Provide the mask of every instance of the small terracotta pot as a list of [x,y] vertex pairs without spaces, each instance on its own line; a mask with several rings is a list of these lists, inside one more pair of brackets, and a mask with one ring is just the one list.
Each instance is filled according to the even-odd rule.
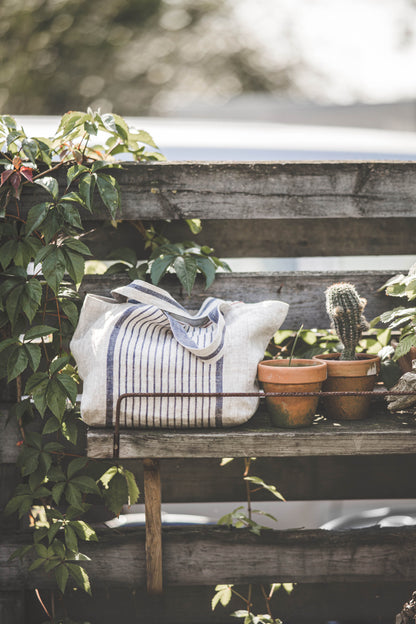
[[[339,359],[340,353],[333,353],[315,356],[314,359],[326,362],[328,369],[327,380],[323,383],[322,391],[373,391],[380,369],[380,357],[366,354],[357,354],[357,359],[349,361]],[[322,411],[325,416],[334,420],[357,420],[366,418],[369,414],[371,396],[335,396],[333,397],[322,397]]]
[[[258,364],[258,378],[262,385],[265,392],[312,392],[319,391],[327,375],[326,368],[326,363],[311,359],[292,359],[291,367],[288,360],[266,360]],[[277,427],[292,428],[303,427],[311,425],[316,412],[319,396],[313,397],[266,397],[266,404],[271,417],[272,424]]]

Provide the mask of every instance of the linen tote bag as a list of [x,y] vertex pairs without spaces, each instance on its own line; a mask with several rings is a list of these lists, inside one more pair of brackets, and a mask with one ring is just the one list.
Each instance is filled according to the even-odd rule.
[[[114,426],[117,398],[124,393],[205,393],[256,392],[258,388],[256,384],[257,363],[263,358],[268,342],[287,316],[288,304],[278,301],[264,301],[252,304],[209,298],[205,300],[197,314],[192,315],[166,291],[140,280],[135,280],[130,285],[112,290],[113,299],[89,294],[84,301],[78,325],[71,342],[71,349],[78,365],[79,373],[84,382],[81,403],[81,416],[90,426]],[[173,428],[234,426],[246,421],[257,411],[258,397],[134,397],[123,399],[120,406],[120,427],[169,427]]]

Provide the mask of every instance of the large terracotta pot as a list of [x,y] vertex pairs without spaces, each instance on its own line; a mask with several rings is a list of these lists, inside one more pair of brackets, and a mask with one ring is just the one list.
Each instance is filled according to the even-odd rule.
[[[289,360],[266,360],[258,364],[258,378],[262,385],[265,392],[315,392],[320,390],[323,382],[326,378],[326,363],[311,359],[293,359],[289,367]],[[319,396],[313,397],[266,397],[266,404],[271,417],[272,424],[277,427],[292,428],[303,427],[311,425],[316,412]]]
[[[373,391],[380,369],[380,357],[366,354],[357,354],[357,359],[349,361],[339,360],[340,354],[336,353],[313,356],[314,358],[327,363],[327,378],[322,387],[322,391]],[[333,397],[321,397],[323,413],[326,417],[335,420],[357,420],[366,418],[369,414],[371,396],[335,396]]]

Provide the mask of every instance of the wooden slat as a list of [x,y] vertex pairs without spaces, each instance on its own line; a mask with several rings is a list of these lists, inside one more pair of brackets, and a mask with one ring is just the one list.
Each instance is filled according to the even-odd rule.
[[[320,530],[263,531],[260,537],[243,530],[232,530],[220,527],[204,527],[197,529],[165,529],[163,537],[164,561],[164,581],[166,585],[212,585],[218,583],[255,583],[280,581],[309,583],[324,582],[344,582],[413,581],[416,574],[416,529],[407,527],[397,529],[377,528],[335,532]],[[99,535],[99,544],[85,543],[83,551],[92,560],[84,563],[94,587],[145,586],[144,529],[108,531]],[[12,551],[31,537],[24,534],[21,538],[0,539],[0,585],[4,590],[36,587],[40,588],[51,587],[55,579],[38,571],[28,572],[27,564],[16,560],[6,562]]]
[[[214,246],[216,255],[222,258],[235,258],[266,257],[285,258],[315,256],[374,255],[414,254],[414,233],[416,229],[416,218],[382,218],[378,219],[356,218],[328,218],[323,225],[322,219],[275,219],[203,220],[203,227],[200,234],[192,235],[187,225],[181,221],[161,222],[157,227],[158,231],[172,241],[194,240],[201,245]],[[136,228],[132,227],[131,222],[126,221],[119,224],[116,229],[109,225],[96,222],[85,223],[85,229],[97,227],[83,239],[88,245],[94,257],[103,260],[108,259],[110,251],[128,246],[134,249],[139,259],[148,258],[149,250],[144,250],[144,240]]]
[[[159,163],[139,165],[125,163],[123,171],[111,170],[121,185],[123,206],[120,217],[127,219],[178,219],[189,218],[232,219],[253,218],[266,219],[295,218],[335,218],[348,217],[361,218],[404,217],[415,216],[416,202],[416,163],[412,162],[349,162],[196,163]],[[23,211],[35,202],[51,199],[42,190],[25,188],[23,194]],[[61,172],[63,184],[66,172]]]
[[[272,299],[277,299],[289,303],[289,312],[282,327],[296,329],[302,324],[307,328],[325,328],[330,324],[325,307],[325,289],[336,281],[349,281],[355,284],[360,295],[367,298],[366,316],[370,320],[396,303],[382,293],[377,291],[394,273],[385,271],[371,272],[362,272],[324,272],[320,273],[302,272],[240,273],[226,274],[218,274],[212,286],[205,291],[203,279],[198,281],[190,297],[186,296],[176,277],[170,276],[163,280],[160,286],[166,289],[189,310],[198,310],[204,299],[209,296],[218,297],[222,299],[243,301],[249,303]],[[88,275],[83,279],[80,289],[80,294],[92,293],[109,296],[110,290],[131,281],[123,275],[107,276],[98,276]]]
[[[122,430],[120,436],[120,458],[142,458],[146,457],[163,458],[255,457],[343,456],[356,455],[414,454],[415,450],[416,436],[416,429],[413,422],[387,415],[377,415],[366,420],[335,423],[324,420],[317,421],[312,427],[296,430],[271,428],[267,414],[261,410],[248,424],[231,429],[177,430]],[[88,456],[94,458],[112,458],[112,439],[108,429],[91,428],[87,435]]]
[[[416,453],[407,455],[383,455],[381,463],[379,456],[306,457],[258,458],[252,468],[252,474],[260,477],[267,483],[274,484],[288,501],[300,501],[362,499],[396,499],[415,498],[416,492],[414,477],[416,470]],[[164,503],[180,502],[185,503],[241,501],[246,499],[246,484],[241,477],[244,471],[243,459],[238,459],[222,467],[218,458],[211,459],[163,459],[161,463],[162,499]],[[143,475],[140,462],[133,460],[123,460],[122,464],[135,474],[142,492]],[[259,488],[252,496],[254,501],[277,500],[265,488]]]
[[[225,608],[220,605],[212,612],[211,603],[214,593],[213,587],[167,587],[162,597],[157,600],[148,597],[144,589],[94,589],[93,600],[83,592],[68,590],[62,600],[72,618],[82,621],[100,622],[98,624],[113,624],[120,619],[120,605],[123,605],[123,622],[142,621],[151,624],[236,624],[236,619],[230,614],[244,606],[240,598],[234,597]],[[282,589],[275,592],[271,602],[272,613],[287,624],[312,624],[343,621],[359,623],[372,622],[379,624],[392,624],[395,620],[395,616],[414,589],[414,584],[409,583],[365,583],[297,584],[290,596]],[[265,603],[258,587],[254,586],[252,595],[254,613],[264,613]],[[29,595],[28,612],[39,611],[39,607],[33,598]],[[247,595],[248,587],[244,585],[235,587],[242,595]],[[25,622],[25,624],[38,624],[39,620]]]

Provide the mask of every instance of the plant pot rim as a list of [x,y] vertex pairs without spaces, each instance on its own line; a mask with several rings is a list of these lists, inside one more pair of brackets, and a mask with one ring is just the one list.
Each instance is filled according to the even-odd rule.
[[351,377],[356,377],[378,375],[380,368],[380,357],[376,355],[357,353],[357,360],[340,360],[340,353],[327,353],[329,354],[316,355],[312,357],[314,359],[327,362],[328,372],[328,376]]
[[327,379],[327,366],[326,362],[315,359],[309,359],[293,358],[291,367],[289,364],[289,359],[275,360],[264,360],[258,364],[258,375],[259,381],[269,383],[285,383],[294,384],[311,383]]

